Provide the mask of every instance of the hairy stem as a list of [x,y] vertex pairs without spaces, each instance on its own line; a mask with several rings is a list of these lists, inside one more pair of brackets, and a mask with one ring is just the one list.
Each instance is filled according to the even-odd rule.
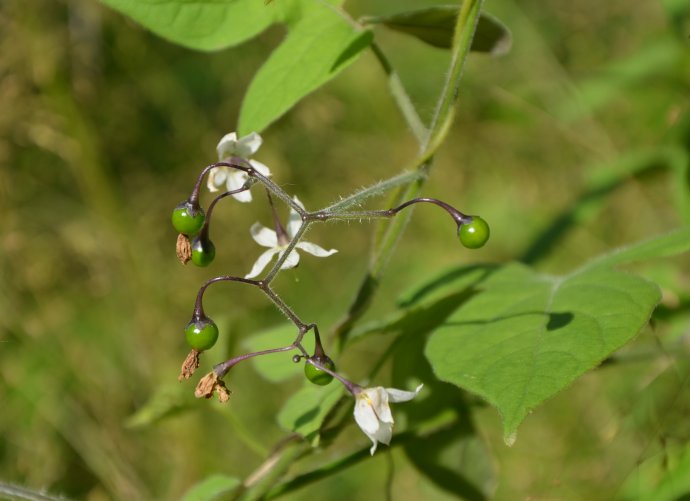
[[[427,138],[422,146],[422,151],[418,159],[417,170],[425,175],[400,190],[397,200],[411,199],[418,196],[430,169],[436,149],[442,144],[450,129],[454,113],[454,105],[458,96],[458,90],[464,64],[468,56],[483,0],[465,0],[456,21],[451,60],[447,78],[437,103],[436,109]],[[380,232],[381,237],[374,249],[368,272],[361,283],[358,291],[346,315],[333,330],[333,334],[342,348],[347,340],[348,335],[355,323],[367,310],[375,294],[384,269],[411,216],[411,212],[403,216],[387,222]]]

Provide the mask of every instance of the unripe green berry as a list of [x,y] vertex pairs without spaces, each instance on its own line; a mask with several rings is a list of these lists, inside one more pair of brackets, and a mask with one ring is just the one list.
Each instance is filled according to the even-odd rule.
[[172,213],[172,222],[173,226],[177,232],[188,236],[197,234],[200,230],[204,223],[205,217],[204,211],[200,207],[195,210],[191,203],[185,200],[176,206]]
[[489,226],[485,220],[478,216],[471,216],[472,220],[470,222],[461,224],[458,233],[459,239],[463,246],[472,249],[476,249],[485,245],[489,238],[490,234],[490,230]]
[[198,351],[202,351],[207,350],[214,346],[218,338],[219,333],[217,325],[210,319],[206,319],[202,320],[193,320],[185,327],[185,336],[188,344],[194,349]]
[[193,241],[191,245],[192,247],[192,252],[191,259],[194,264],[201,267],[206,267],[212,262],[215,256],[215,247],[211,240],[197,237]]
[[[324,386],[329,384],[333,379],[332,375],[309,363],[305,363],[304,368],[305,375],[309,381],[317,385]],[[317,360],[320,364],[332,371],[336,370],[335,365],[331,359],[327,357],[323,357]]]

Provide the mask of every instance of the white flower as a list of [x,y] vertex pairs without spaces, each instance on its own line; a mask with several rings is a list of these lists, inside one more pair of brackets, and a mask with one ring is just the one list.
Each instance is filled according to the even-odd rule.
[[[270,248],[260,255],[249,274],[244,278],[253,278],[259,275],[271,260],[276,253],[279,257],[283,255],[289,243],[300,228],[302,224],[301,216],[293,209],[291,209],[288,221],[283,235],[278,235],[275,231],[260,224],[256,223],[251,227],[250,231],[253,238],[259,245]],[[300,240],[281,265],[281,269],[287,269],[296,267],[299,263],[300,257],[295,249],[301,249],[308,253],[318,257],[327,257],[337,252],[335,249],[326,250],[316,244]],[[303,206],[296,196],[294,200],[301,208]]]
[[[236,133],[232,132],[223,136],[217,146],[218,157],[221,162],[231,156],[236,156],[248,160],[251,166],[264,176],[270,176],[270,171],[267,166],[255,160],[249,158],[257,152],[263,142],[261,136],[255,132],[238,139]],[[246,172],[228,167],[215,167],[209,172],[207,187],[212,192],[218,191],[223,188],[228,191],[236,190],[242,187],[249,177]],[[248,190],[232,196],[240,202],[250,202],[253,198]]]
[[412,392],[389,388],[378,387],[363,389],[356,395],[356,401],[354,411],[355,420],[364,433],[369,437],[373,444],[370,450],[372,456],[376,450],[378,441],[389,446],[392,435],[392,429],[394,422],[390,408],[389,403],[405,402],[414,398],[424,385],[420,385]]

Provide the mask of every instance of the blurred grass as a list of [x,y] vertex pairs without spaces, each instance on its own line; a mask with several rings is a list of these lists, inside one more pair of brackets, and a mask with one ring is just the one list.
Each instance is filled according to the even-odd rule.
[[[200,168],[214,159],[217,138],[233,129],[243,92],[258,67],[283,34],[275,27],[245,46],[219,53],[199,54],[169,45],[93,1],[4,0],[0,7],[0,335],[0,480],[81,499],[175,499],[196,482],[215,472],[246,477],[262,460],[235,428],[239,424],[266,449],[283,436],[273,417],[299,380],[276,386],[260,379],[248,364],[234,370],[229,384],[234,393],[229,408],[193,399],[191,383],[176,385],[177,370],[186,352],[181,332],[190,315],[197,286],[212,274],[246,272],[260,250],[246,231],[255,220],[269,223],[265,204],[221,204],[212,232],[219,256],[210,269],[181,268],[175,260],[168,212],[187,195]],[[657,3],[587,0],[576,3],[488,1],[487,9],[507,22],[514,34],[514,51],[500,60],[474,56],[466,69],[459,114],[450,139],[440,154],[425,193],[485,217],[492,225],[492,240],[483,252],[462,251],[446,219],[428,207],[419,207],[397,251],[368,319],[390,311],[399,292],[449,263],[517,259],[562,213],[575,206],[599,173],[614,169],[621,158],[670,144],[688,154],[688,45]],[[646,446],[667,435],[666,427],[641,425],[629,416],[630,403],[654,366],[652,356],[640,370],[603,369],[588,376],[534,414],[512,450],[502,446],[496,412],[489,408],[480,411],[483,432],[492,444],[501,470],[497,498],[595,499],[600,491],[612,494],[650,452]],[[272,167],[275,179],[313,208],[400,171],[417,149],[402,122],[372,55],[368,54],[342,76],[308,98],[264,134],[265,144],[257,158]],[[612,247],[673,228],[687,219],[673,199],[688,178],[659,163],[640,173],[623,173],[618,184],[563,232],[535,264],[546,271],[561,271]],[[326,332],[348,305],[365,268],[371,232],[367,225],[340,224],[317,227],[308,239],[341,251],[328,261],[305,258],[300,268],[283,273],[278,289],[305,319],[318,322]],[[223,326],[224,342],[203,360],[205,368],[239,348],[239,339],[281,320],[260,294],[226,284],[210,290],[205,308]],[[377,36],[428,119],[444,76],[447,53],[381,30]],[[302,500],[326,488],[333,499],[365,499],[384,491],[389,455],[383,454],[293,496]],[[179,412],[149,428],[125,428],[124,423],[158,388],[178,387]],[[394,499],[444,498],[395,451]],[[666,290],[671,310],[688,305],[688,264],[674,260]],[[356,346],[338,366],[352,374],[361,374],[370,357],[384,349],[373,342]],[[350,2],[354,15],[397,11],[433,2]],[[366,439],[353,426],[335,448],[316,456],[319,461]],[[649,44],[661,36],[677,52],[660,60]],[[671,440],[688,440],[688,430],[682,428]],[[661,401],[658,413],[672,406]]]

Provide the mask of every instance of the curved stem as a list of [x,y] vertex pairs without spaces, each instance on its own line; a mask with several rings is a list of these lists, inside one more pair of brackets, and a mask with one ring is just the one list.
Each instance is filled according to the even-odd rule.
[[299,348],[294,343],[287,346],[254,352],[249,353],[238,356],[216,365],[213,368],[213,372],[220,378],[224,377],[233,366],[245,360],[258,356],[294,350]]
[[268,285],[266,281],[262,281],[260,287],[264,294],[269,297],[274,304],[292,323],[296,325],[301,332],[308,327],[292,310]]
[[203,308],[203,296],[207,288],[213,284],[222,281],[232,281],[250,284],[262,288],[261,282],[236,276],[224,275],[226,276],[219,276],[209,279],[202,285],[198,291],[195,303],[194,312],[194,318],[204,318],[205,316]]
[[210,231],[210,223],[214,208],[219,201],[224,198],[228,196],[234,195],[248,190],[250,186],[245,185],[240,188],[235,190],[227,191],[221,194],[216,196],[209,205],[204,222],[203,226],[199,232],[199,238],[201,239],[208,240]]
[[361,390],[360,386],[348,380],[336,372],[331,370],[312,358],[307,358],[305,363],[308,363],[314,366],[332,376],[344,385],[349,392],[355,395]]
[[208,165],[201,171],[193,188],[192,193],[188,199],[188,201],[194,205],[198,205],[200,193],[201,183],[208,172],[212,169],[218,167],[228,167],[241,170],[247,173],[254,170],[251,166],[245,165],[241,165],[242,162],[246,163],[246,161],[239,157],[233,157],[228,161],[224,161],[218,162]]
[[324,221],[331,219],[344,219],[342,220],[352,219],[390,218],[394,216],[403,209],[414,204],[421,203],[430,203],[438,206],[444,209],[453,219],[457,225],[466,224],[472,221],[471,216],[466,215],[450,205],[440,200],[426,197],[420,197],[407,201],[396,207],[385,210],[355,211],[336,213],[330,213],[323,211],[308,214],[306,218]]

